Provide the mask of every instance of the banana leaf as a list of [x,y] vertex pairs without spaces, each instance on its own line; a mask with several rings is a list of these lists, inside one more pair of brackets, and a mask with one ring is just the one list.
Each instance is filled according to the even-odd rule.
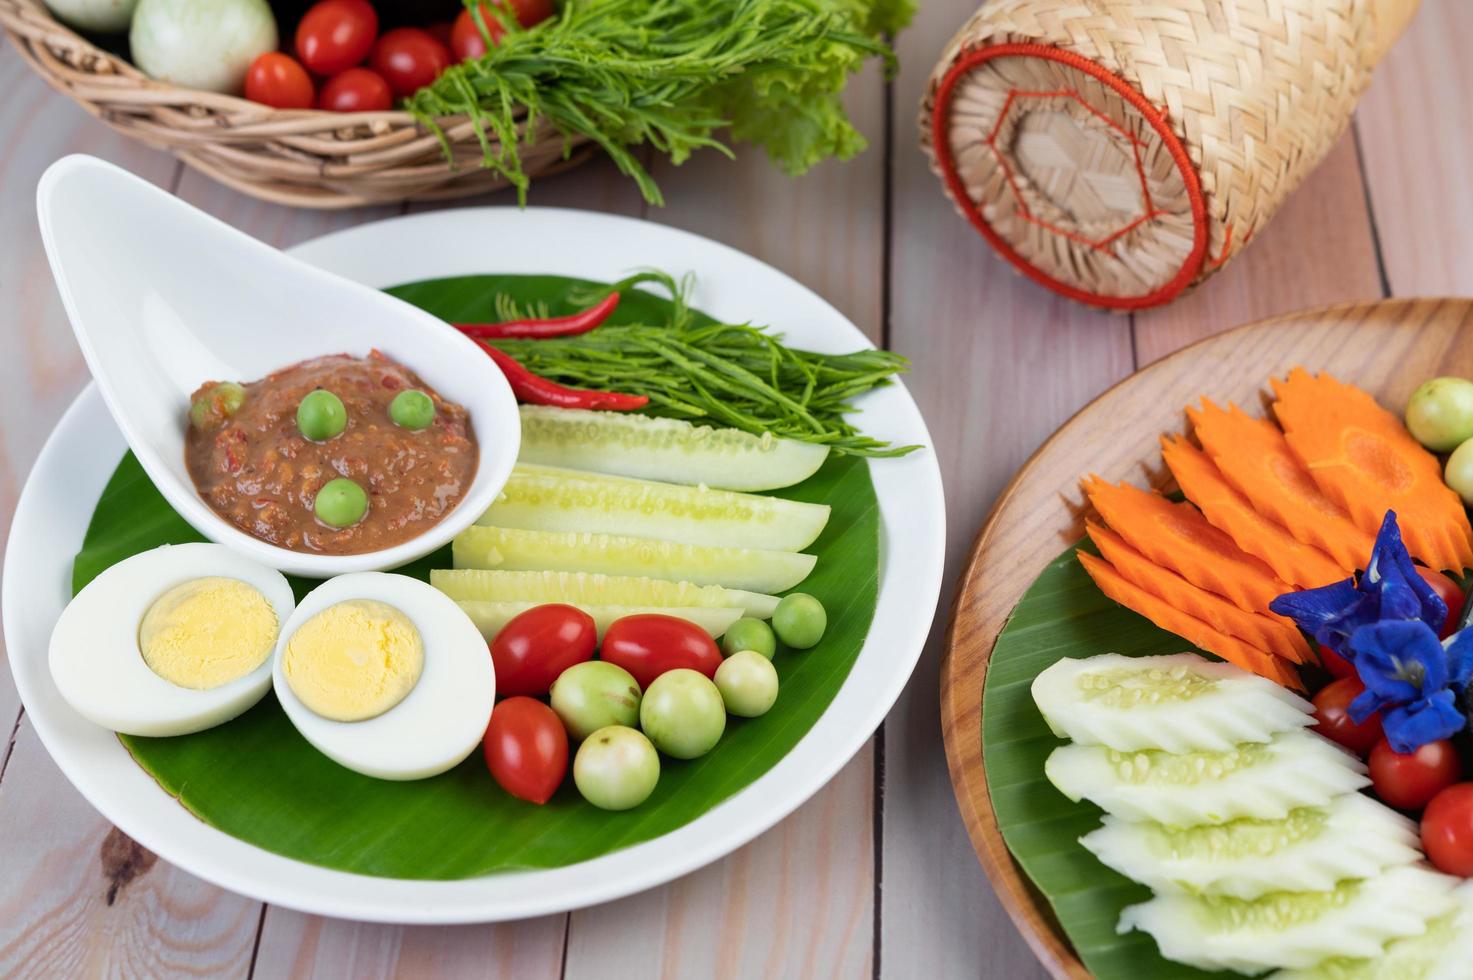
[[[1102,865],[1077,840],[1099,826],[1102,810],[1087,801],[1072,803],[1044,778],[1044,760],[1065,741],[1053,735],[1033,701],[1030,690],[1034,677],[1062,657],[1082,658],[1108,652],[1134,656],[1177,653],[1195,648],[1104,596],[1081,567],[1072,547],[1048,566],[1024,595],[997,641],[989,663],[983,697],[982,738],[987,780],[999,829],[1011,853],[1048,903],[1081,960],[1098,980],[1186,980],[1233,975],[1203,972],[1163,959],[1151,937],[1139,931],[1117,936],[1115,929],[1122,908],[1151,898],[1151,891]],[[1088,541],[1079,547],[1097,553]]]
[[[330,868],[377,876],[420,879],[457,879],[511,869],[552,868],[590,859],[667,833],[701,816],[767,772],[803,737],[834,698],[858,655],[874,613],[878,578],[878,510],[865,459],[837,456],[806,482],[779,495],[832,505],[832,519],[812,549],[818,566],[800,588],[820,598],[829,613],[829,630],[819,645],[802,652],[780,650],[775,660],[782,683],[778,701],[768,715],[755,719],[730,718],[723,739],[709,755],[688,762],[662,758],[659,785],[645,805],[616,814],[585,803],[569,781],[542,807],[512,798],[492,781],[478,752],[442,776],[413,782],[382,782],[342,768],[313,749],[293,728],[272,694],[236,720],[205,732],[173,738],[119,737],[136,761],[199,819],[233,836],[278,854]],[[74,592],[115,562],[149,548],[202,539],[170,508],[129,453],[112,476],[98,504],[73,570]],[[475,276],[410,284],[391,291],[444,318],[494,320],[493,295],[504,290],[523,303],[544,303],[554,315],[577,307],[571,293],[586,282],[548,276]],[[615,315],[630,320],[663,312],[665,300],[636,290]],[[451,567],[448,547],[399,571],[426,580],[432,567]],[[317,583],[298,579],[291,581],[299,599]]]

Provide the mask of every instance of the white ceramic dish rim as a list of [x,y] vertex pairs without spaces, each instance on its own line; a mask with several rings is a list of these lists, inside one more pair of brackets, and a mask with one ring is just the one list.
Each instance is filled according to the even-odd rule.
[[[377,922],[442,924],[514,920],[593,905],[654,887],[721,858],[783,819],[832,778],[878,726],[906,683],[925,644],[937,606],[944,560],[944,509],[939,469],[931,448],[870,466],[881,514],[881,564],[878,603],[869,635],[841,691],[809,732],[778,764],[724,803],[666,835],[580,864],[449,881],[384,879],[336,871],[278,856],[227,835],[195,819],[136,765],[113,734],[84,721],[62,702],[46,668],[46,639],[69,594],[70,565],[95,502],[125,447],[95,387],[87,388],[66,412],[41,453],[16,507],[0,600],[12,670],[33,726],[64,774],[102,814],[135,840],[192,874],[249,897],[304,912]],[[678,273],[696,269],[701,277],[692,302],[714,315],[777,324],[793,342],[832,352],[871,345],[836,309],[786,275],[738,251],[692,234],[636,219],[560,209],[479,208],[426,213],[360,226],[297,246],[296,255],[372,286],[483,272],[546,273],[610,280],[628,272],[625,256]],[[865,396],[865,430],[892,441],[932,445],[919,411],[902,384]]]

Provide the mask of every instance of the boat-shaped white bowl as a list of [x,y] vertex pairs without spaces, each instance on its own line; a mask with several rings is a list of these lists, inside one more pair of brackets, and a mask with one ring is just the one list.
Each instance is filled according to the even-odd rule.
[[[444,545],[488,508],[507,480],[519,450],[520,426],[514,397],[504,377],[477,344],[431,315],[386,294],[309,265],[236,230],[124,170],[88,156],[73,155],[53,163],[38,183],[37,204],[42,238],[66,310],[84,356],[111,413],[148,476],[173,507],[201,534],[261,563],[287,572],[317,578],[398,567]],[[184,449],[190,395],[206,380],[251,381],[306,359],[342,352],[362,356],[375,349],[406,365],[443,396],[468,408],[479,447],[478,468],[461,501],[443,520],[411,540],[384,549],[347,555],[296,552],[253,538],[214,512],[198,494],[185,466]]]

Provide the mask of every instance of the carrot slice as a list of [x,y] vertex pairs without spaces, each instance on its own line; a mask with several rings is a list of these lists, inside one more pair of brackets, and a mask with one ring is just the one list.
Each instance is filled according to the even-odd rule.
[[1287,440],[1325,495],[1336,501],[1362,530],[1374,535],[1388,510],[1395,512],[1409,553],[1435,569],[1459,571],[1473,565],[1473,531],[1458,495],[1445,485],[1438,460],[1412,437],[1399,420],[1361,389],[1342,383],[1325,373],[1316,377],[1298,367],[1285,380],[1271,379],[1278,400],[1273,405]]
[[1343,568],[1361,568],[1368,561],[1375,537],[1361,529],[1340,506],[1325,495],[1291,449],[1282,432],[1270,421],[1250,416],[1231,404],[1226,411],[1205,398],[1201,409],[1190,407],[1186,410],[1202,446],[1213,459],[1225,479],[1251,502],[1255,510],[1284,527],[1299,541],[1320,548]]
[[1299,664],[1314,662],[1316,658],[1304,637],[1292,623],[1279,617],[1244,611],[1216,594],[1199,588],[1169,569],[1159,566],[1131,547],[1114,532],[1092,522],[1087,522],[1087,532],[1105,558],[1127,581],[1162,600],[1178,611],[1200,620],[1222,633],[1239,639],[1259,649]]
[[1341,565],[1319,548],[1299,541],[1281,525],[1256,511],[1249,500],[1229,483],[1213,460],[1182,437],[1162,437],[1163,457],[1185,496],[1200,509],[1209,522],[1229,535],[1240,548],[1265,562],[1285,582],[1301,588],[1314,588],[1350,577],[1354,569]]
[[1199,587],[1225,597],[1245,611],[1267,613],[1271,600],[1292,590],[1264,562],[1242,551],[1226,534],[1211,525],[1191,504],[1171,502],[1161,495],[1124,484],[1115,486],[1093,476],[1082,483],[1089,499],[1111,529],[1155,563],[1172,570]]
[[1300,691],[1305,689],[1294,668],[1282,659],[1225,634],[1206,623],[1174,608],[1162,600],[1128,581],[1109,562],[1081,550],[1077,555],[1079,561],[1103,593],[1109,598],[1143,616],[1162,629],[1177,635],[1198,648],[1213,654],[1241,668]]

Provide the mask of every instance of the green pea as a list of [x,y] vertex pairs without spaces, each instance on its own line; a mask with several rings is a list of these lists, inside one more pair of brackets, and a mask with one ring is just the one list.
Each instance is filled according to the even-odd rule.
[[729,628],[722,638],[721,647],[723,654],[729,657],[741,651],[753,651],[770,660],[775,654],[776,642],[772,628],[764,620],[748,617],[740,619]]
[[778,638],[787,646],[797,649],[807,649],[817,644],[824,634],[827,624],[826,612],[820,602],[812,596],[804,593],[792,593],[782,599],[775,610],[772,620],[772,626]]
[[197,428],[204,429],[214,422],[234,415],[243,404],[246,396],[245,390],[240,384],[233,382],[223,382],[212,385],[205,390],[193,401],[190,411],[191,422]]
[[395,396],[389,407],[390,418],[396,425],[406,429],[418,431],[431,425],[435,417],[435,408],[433,400],[423,391],[412,389],[406,389]]
[[347,414],[344,404],[337,395],[324,389],[317,389],[305,396],[299,404],[297,411],[297,425],[303,436],[310,440],[318,442],[329,440],[342,432],[347,426]]
[[314,502],[314,509],[317,516],[323,523],[336,528],[345,528],[355,524],[363,518],[368,508],[368,500],[365,490],[354,481],[344,478],[337,478],[330,481],[319,490]]

